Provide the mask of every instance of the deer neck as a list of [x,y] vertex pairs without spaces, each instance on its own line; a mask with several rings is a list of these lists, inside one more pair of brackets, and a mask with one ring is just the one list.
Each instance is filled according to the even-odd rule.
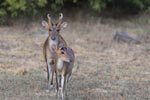
[[57,69],[60,70],[63,68],[64,62],[63,60],[58,58],[57,61]]
[[53,51],[54,51],[54,47],[58,47],[59,41],[59,39],[53,40],[49,37],[48,41],[49,47],[50,50]]
[[57,64],[56,62],[58,72],[62,72],[62,70],[65,70],[65,72],[67,67],[68,69],[69,63],[59,58],[57,60]]

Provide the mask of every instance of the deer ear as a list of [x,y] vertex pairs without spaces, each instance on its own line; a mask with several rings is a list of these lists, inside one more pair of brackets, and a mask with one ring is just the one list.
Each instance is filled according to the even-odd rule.
[[61,29],[63,29],[67,27],[67,22],[63,22],[60,26]]
[[46,21],[42,21],[41,23],[42,25],[45,29],[49,29],[49,26],[47,22]]

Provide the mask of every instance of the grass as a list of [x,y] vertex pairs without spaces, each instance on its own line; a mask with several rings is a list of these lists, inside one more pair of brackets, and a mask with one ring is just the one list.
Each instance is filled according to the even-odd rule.
[[[101,21],[95,22],[96,21],[81,22],[69,22],[68,28],[62,31],[62,35],[75,52],[76,58],[75,66],[71,80],[70,80],[68,92],[69,92],[68,99],[71,100],[150,100],[150,61],[149,63],[150,55],[150,43],[145,41],[145,37],[146,33],[150,32],[148,27],[149,23],[141,23],[141,17],[131,20],[123,20],[119,21],[111,19],[109,19],[109,22],[101,23]],[[42,46],[47,35],[44,30],[43,32],[40,31],[40,25],[37,23],[31,23],[31,27],[27,29],[21,26],[5,27],[1,27],[0,30],[1,35],[0,38],[0,100],[55,100],[55,90],[53,89],[48,94],[45,90],[47,85],[46,74],[46,67],[42,53]],[[113,33],[117,30],[125,30],[135,36],[139,36],[143,43],[138,45],[133,44],[119,43],[112,41],[112,37]]]

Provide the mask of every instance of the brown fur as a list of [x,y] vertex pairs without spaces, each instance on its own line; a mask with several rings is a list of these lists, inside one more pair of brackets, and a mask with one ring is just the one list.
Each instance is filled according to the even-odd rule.
[[[46,49],[48,45],[48,38],[49,38],[48,36],[44,43],[43,48],[43,54],[45,61],[47,61],[46,54],[47,56]],[[59,39],[61,43],[63,43],[66,47],[67,45],[67,44],[63,37],[60,35],[59,34]]]

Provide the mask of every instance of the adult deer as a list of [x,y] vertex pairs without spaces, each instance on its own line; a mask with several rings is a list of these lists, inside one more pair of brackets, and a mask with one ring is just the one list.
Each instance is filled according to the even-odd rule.
[[42,26],[46,29],[48,30],[48,36],[44,44],[43,48],[43,52],[44,56],[47,66],[47,70],[48,86],[48,91],[53,87],[53,83],[54,69],[54,62],[56,58],[56,55],[55,50],[58,46],[60,44],[64,44],[62,45],[67,46],[66,42],[65,41],[61,35],[59,34],[61,29],[63,29],[67,27],[67,23],[65,22],[63,22],[63,15],[61,12],[60,15],[58,22],[54,24],[51,20],[51,18],[49,14],[47,14],[48,22],[44,21],[42,21]]
[[67,95],[67,90],[66,92],[68,82],[70,77],[72,73],[72,71],[74,64],[75,58],[73,50],[69,47],[66,47],[62,46],[60,47],[56,50],[56,52],[57,56],[55,68],[56,78],[56,87],[57,91],[56,93],[56,97],[58,97],[59,87],[61,87],[61,96],[62,100],[64,100],[66,95]]

